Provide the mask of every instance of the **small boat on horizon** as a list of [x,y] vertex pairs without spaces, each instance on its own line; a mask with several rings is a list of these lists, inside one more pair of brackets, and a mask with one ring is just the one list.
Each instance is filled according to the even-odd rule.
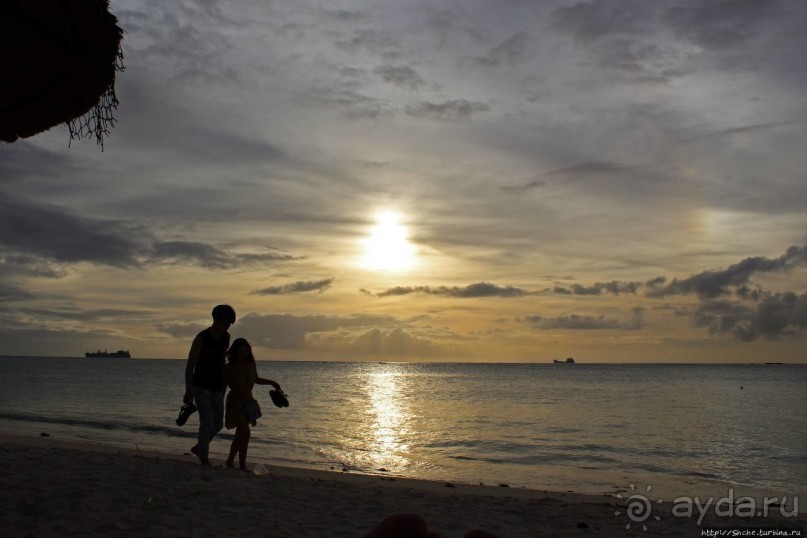
[[574,358],[570,357],[569,357],[564,360],[556,359],[553,362],[556,364],[575,364],[575,362]]
[[126,350],[119,350],[115,352],[107,352],[106,350],[102,351],[100,349],[95,352],[85,352],[85,358],[131,358],[130,352]]

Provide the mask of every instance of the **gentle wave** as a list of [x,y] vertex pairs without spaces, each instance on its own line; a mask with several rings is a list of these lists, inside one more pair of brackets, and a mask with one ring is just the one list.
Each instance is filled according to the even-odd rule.
[[[264,416],[253,431],[250,457],[288,465],[314,466],[442,480],[495,483],[565,490],[624,488],[628,483],[676,483],[682,488],[705,488],[714,483],[748,485],[782,493],[803,492],[807,481],[807,410],[802,401],[807,388],[807,366],[587,365],[559,368],[548,365],[357,363],[258,363],[259,374],[278,380],[293,395],[290,408],[271,408],[267,392],[257,386],[253,394],[265,405]],[[37,424],[52,424],[60,435],[185,451],[197,432],[194,417],[182,429],[173,425],[184,390],[184,362],[163,360],[96,361],[62,358],[0,358],[0,377],[5,381],[0,396],[0,421],[12,430],[29,431]],[[214,442],[213,451],[227,451],[228,444]],[[219,437],[226,441],[233,435],[222,431]],[[778,406],[769,405],[774,394]]]
[[197,434],[195,430],[181,430],[165,426],[141,424],[119,421],[102,421],[61,417],[57,417],[19,413],[0,413],[0,420],[54,424],[70,426],[79,426],[92,429],[101,430],[116,430],[134,432],[140,432],[156,434],[162,434],[174,437],[196,438]]

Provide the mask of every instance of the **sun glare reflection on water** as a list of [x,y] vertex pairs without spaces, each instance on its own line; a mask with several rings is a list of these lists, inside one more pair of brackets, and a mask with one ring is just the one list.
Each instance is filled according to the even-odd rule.
[[409,447],[406,441],[408,433],[408,425],[411,417],[405,405],[404,393],[406,389],[407,377],[400,372],[385,369],[380,371],[372,371],[368,373],[366,388],[370,405],[369,414],[372,418],[367,422],[371,428],[367,449],[367,456],[374,466],[392,471],[396,471],[406,467],[409,462],[407,455]]
[[[251,440],[249,461],[446,481],[493,484],[598,494],[635,483],[652,484],[654,493],[667,499],[682,495],[723,496],[730,486],[751,494],[807,497],[807,480],[804,394],[807,372],[805,365],[582,365],[578,367],[533,364],[331,363],[259,361],[260,374],[280,380],[291,395],[291,407],[282,409],[266,408]],[[181,394],[183,363],[175,360],[114,360],[90,363],[74,358],[8,357],[0,359],[0,378],[7,382],[0,394],[0,428],[37,437],[43,430],[60,437],[175,452],[187,451],[196,438],[193,421],[182,430],[175,425],[177,392]],[[127,379],[141,397],[134,400],[116,398],[120,379]],[[223,460],[229,449],[230,431],[212,444],[214,456]],[[256,388],[255,396],[263,403],[269,394]],[[80,390],[88,379],[97,390]]]

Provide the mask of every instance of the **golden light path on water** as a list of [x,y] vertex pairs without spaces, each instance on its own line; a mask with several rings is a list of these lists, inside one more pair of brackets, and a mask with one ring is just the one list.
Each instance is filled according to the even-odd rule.
[[373,439],[368,439],[368,457],[376,465],[382,465],[389,470],[404,468],[410,460],[406,456],[410,448],[405,440],[408,436],[409,415],[402,405],[404,377],[401,372],[386,370],[369,372],[366,388],[371,408],[370,433]]

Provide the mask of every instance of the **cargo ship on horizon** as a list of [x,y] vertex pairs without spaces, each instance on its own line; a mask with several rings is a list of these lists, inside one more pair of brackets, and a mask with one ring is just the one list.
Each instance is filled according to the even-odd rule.
[[85,358],[131,358],[130,352],[125,350],[119,350],[115,352],[110,352],[99,350],[95,352],[85,352]]

